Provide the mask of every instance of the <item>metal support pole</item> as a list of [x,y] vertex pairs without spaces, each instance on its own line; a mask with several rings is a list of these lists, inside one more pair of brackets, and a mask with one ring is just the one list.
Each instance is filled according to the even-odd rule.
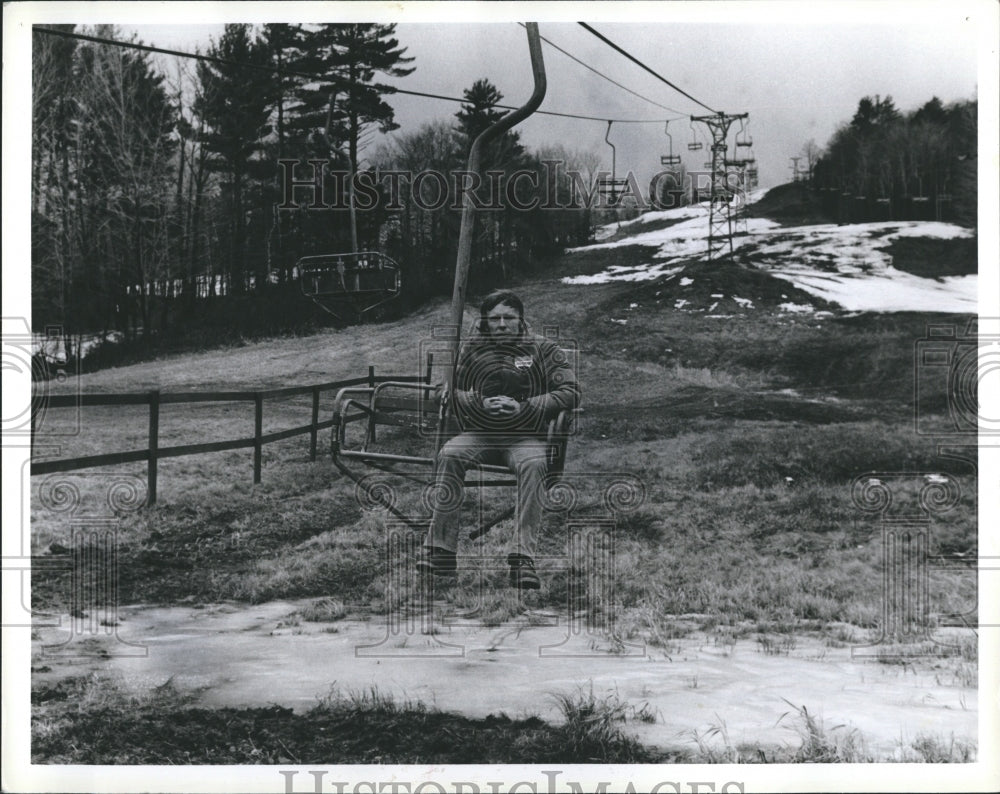
[[612,149],[612,183],[616,178],[616,147],[609,139],[609,137],[613,121],[609,120],[607,123],[607,127],[605,141]]
[[[467,171],[479,174],[482,150],[491,142],[532,114],[540,105],[546,93],[546,79],[540,37],[537,23],[527,22],[526,28],[534,82],[533,94],[523,106],[507,114],[481,133],[473,142],[468,158]],[[450,341],[451,364],[446,373],[447,393],[451,392],[459,352],[466,294],[467,279],[470,264],[474,224],[474,202],[468,191],[463,194],[463,203],[450,318],[453,334]]]
[[728,115],[720,111],[714,115],[700,116],[691,116],[691,122],[699,121],[707,125],[713,136],[712,151],[709,226],[709,244],[708,257],[710,261],[733,251],[732,238],[732,201],[734,191],[729,188],[725,163],[727,147],[726,141],[731,124],[735,121],[747,118],[748,113]]

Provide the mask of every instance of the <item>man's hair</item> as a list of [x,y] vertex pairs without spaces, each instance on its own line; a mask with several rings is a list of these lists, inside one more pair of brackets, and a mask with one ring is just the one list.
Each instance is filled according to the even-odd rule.
[[480,314],[479,331],[483,333],[489,333],[489,328],[487,318],[488,313],[497,306],[503,304],[510,306],[516,310],[523,326],[524,311],[523,302],[514,292],[507,290],[497,290],[492,292],[484,298],[480,306]]

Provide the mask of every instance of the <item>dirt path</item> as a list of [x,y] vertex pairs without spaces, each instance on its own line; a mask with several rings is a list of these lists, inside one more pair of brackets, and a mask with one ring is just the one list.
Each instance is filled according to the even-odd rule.
[[[714,727],[724,729],[732,746],[742,743],[799,746],[802,723],[792,706],[806,706],[835,737],[857,728],[869,751],[886,758],[922,733],[976,740],[979,694],[928,664],[889,665],[852,656],[850,648],[831,648],[816,640],[800,638],[779,655],[765,654],[755,640],[741,640],[732,646],[716,646],[703,637],[679,639],[666,656],[661,648],[640,645],[620,647],[613,653],[604,638],[551,612],[536,612],[517,624],[488,628],[454,614],[438,622],[434,633],[426,633],[419,616],[389,628],[383,618],[307,624],[293,616],[303,603],[279,601],[254,606],[232,605],[121,609],[116,634],[75,636],[56,628],[39,629],[33,648],[36,684],[53,684],[61,678],[94,672],[119,676],[126,689],[149,690],[170,680],[179,691],[197,691],[199,705],[239,707],[278,704],[305,712],[334,687],[343,692],[369,691],[373,686],[401,701],[410,700],[477,718],[502,711],[513,717],[536,714],[547,720],[560,719],[555,694],[572,694],[580,685],[601,697],[613,693],[638,713],[655,714],[655,722],[634,721],[629,727],[642,742],[666,748],[696,749],[695,731],[704,737]],[[74,640],[54,652],[41,646]],[[707,742],[718,747],[723,740],[717,732]]]

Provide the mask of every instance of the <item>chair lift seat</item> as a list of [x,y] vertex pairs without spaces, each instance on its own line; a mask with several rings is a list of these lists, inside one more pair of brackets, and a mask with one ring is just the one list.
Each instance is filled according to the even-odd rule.
[[[364,488],[364,475],[355,470],[355,466],[397,475],[426,484],[432,483],[437,451],[446,439],[458,432],[454,420],[439,399],[438,388],[432,384],[394,381],[388,381],[372,386],[343,387],[336,395],[331,440],[331,457],[338,470]],[[577,409],[571,411],[564,410],[546,424],[546,480],[550,488],[562,477],[568,443]],[[517,481],[509,466],[479,464],[466,471],[465,487],[515,486]],[[379,428],[404,428],[412,431],[398,440],[424,448],[431,447],[432,454],[407,454],[398,450],[378,449]],[[400,512],[393,504],[383,503],[384,507],[414,529],[424,530],[427,526]],[[515,512],[513,507],[473,532],[472,537],[476,538]],[[348,439],[347,430],[354,423],[363,423],[364,431],[360,439]],[[382,442],[386,446],[398,439],[398,434]]]

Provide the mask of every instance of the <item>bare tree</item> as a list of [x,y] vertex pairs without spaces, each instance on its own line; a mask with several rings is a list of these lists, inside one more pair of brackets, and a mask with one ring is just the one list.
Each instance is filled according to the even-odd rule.
[[813,169],[819,159],[822,155],[822,149],[819,147],[814,139],[811,139],[804,144],[800,154],[805,161],[807,178],[811,184],[813,175]]

